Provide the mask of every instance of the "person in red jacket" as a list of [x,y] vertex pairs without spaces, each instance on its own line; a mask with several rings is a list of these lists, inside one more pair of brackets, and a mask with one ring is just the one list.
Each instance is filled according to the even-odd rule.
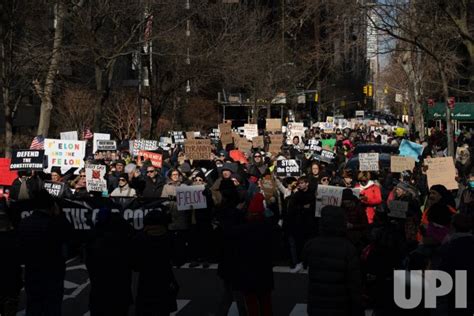
[[374,220],[375,210],[376,206],[381,205],[382,201],[381,189],[374,181],[370,180],[370,173],[366,171],[361,171],[358,175],[358,182],[355,187],[360,189],[360,199],[362,204],[365,208],[369,224],[372,224]]

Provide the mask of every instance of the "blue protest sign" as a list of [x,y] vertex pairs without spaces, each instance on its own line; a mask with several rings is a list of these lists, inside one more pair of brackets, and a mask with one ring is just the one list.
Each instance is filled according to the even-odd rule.
[[423,146],[419,144],[403,139],[399,147],[400,156],[410,157],[414,158],[416,162],[420,162],[419,161],[418,157],[422,155],[423,150]]

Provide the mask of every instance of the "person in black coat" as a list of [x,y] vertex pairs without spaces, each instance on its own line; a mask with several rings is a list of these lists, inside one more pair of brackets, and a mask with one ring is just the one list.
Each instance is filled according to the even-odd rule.
[[298,191],[293,194],[290,199],[287,213],[284,219],[284,227],[287,232],[291,258],[291,268],[290,272],[295,273],[302,269],[301,258],[301,252],[306,241],[317,235],[317,229],[315,215],[315,204],[316,200],[314,192],[310,191],[309,186],[309,181],[307,177],[303,176],[298,179]]
[[171,260],[172,250],[172,241],[167,229],[170,217],[160,211],[152,211],[145,216],[144,221],[144,230],[137,235],[133,241],[133,245],[134,253],[132,257],[134,261],[134,268],[139,274],[136,304],[136,316],[160,316],[167,315],[177,310],[177,304],[176,300],[179,288],[178,284],[173,273]]
[[129,240],[133,232],[132,228],[123,218],[120,214],[116,214],[107,209],[101,209],[97,216],[97,222],[90,235],[86,247],[85,263],[88,270],[91,286],[89,305],[91,316],[122,315],[128,315],[129,307],[132,301],[131,284],[131,274],[132,270],[130,258],[131,252]]
[[243,298],[234,292],[232,281],[233,277],[233,271],[235,264],[235,258],[232,243],[231,233],[233,228],[238,225],[244,223],[244,217],[245,213],[240,207],[241,205],[237,189],[231,179],[222,179],[219,186],[219,191],[222,196],[222,202],[217,211],[217,216],[220,226],[221,234],[219,239],[221,243],[219,247],[218,269],[217,274],[222,279],[224,290],[220,299],[217,314],[219,316],[227,315],[232,302],[236,300],[239,314],[244,315],[245,307],[243,303]]
[[272,315],[272,309],[271,294],[274,284],[272,265],[272,227],[270,222],[266,222],[264,218],[263,207],[258,210],[249,210],[246,219],[246,223],[233,227],[227,234],[231,242],[230,246],[233,254],[233,265],[231,282],[234,290],[242,293],[244,297],[247,312],[249,316],[268,315]]
[[0,315],[5,316],[16,316],[17,313],[18,299],[21,289],[23,285],[22,280],[22,270],[20,265],[20,261],[17,234],[13,229],[12,224],[5,211],[6,204],[4,199],[2,197],[0,211],[0,253],[2,257],[0,261]]
[[[10,199],[14,201],[32,199],[36,196],[41,189],[43,184],[40,178],[36,175],[32,175],[31,171],[18,171],[18,177],[13,182],[10,188]],[[24,187],[22,191],[22,189],[22,183]]]
[[54,316],[61,315],[61,310],[64,290],[65,264],[66,257],[63,251],[66,242],[69,241],[72,231],[72,226],[60,211],[53,199],[46,190],[41,190],[38,195],[34,205],[37,207],[30,216],[24,219],[19,226],[19,236],[22,259],[25,265],[26,316]]
[[309,316],[346,316],[363,315],[361,304],[362,290],[358,254],[356,249],[346,237],[346,223],[344,210],[340,207],[326,206],[321,210],[320,229],[320,236],[307,242],[303,251],[303,264],[308,267],[308,274],[309,278],[307,311]]

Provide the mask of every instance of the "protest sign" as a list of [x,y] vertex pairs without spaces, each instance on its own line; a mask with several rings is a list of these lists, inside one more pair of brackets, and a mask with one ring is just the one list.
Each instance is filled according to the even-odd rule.
[[78,132],[76,131],[71,131],[67,132],[61,132],[60,135],[60,139],[63,140],[78,140]]
[[171,134],[173,141],[176,144],[183,144],[184,142],[184,135],[182,131],[172,131]]
[[239,136],[238,141],[238,145],[237,147],[240,151],[250,153],[252,149],[252,143],[246,140],[248,139],[244,138],[240,138]]
[[220,139],[223,147],[224,149],[228,144],[232,144],[233,143],[233,139],[231,125],[230,123],[223,123],[218,125],[220,135]]
[[264,140],[263,136],[257,136],[252,139],[252,144],[253,148],[264,148]]
[[244,124],[244,135],[247,139],[251,141],[253,138],[258,136],[258,128],[257,124]]
[[98,149],[97,148],[97,141],[100,140],[110,140],[110,134],[102,133],[94,133],[93,136],[93,153],[96,153]]
[[322,149],[320,152],[315,153],[314,157],[320,161],[323,162],[330,164],[333,163],[335,158],[336,158],[336,154],[334,152]]
[[56,166],[61,167],[61,172],[65,173],[65,172],[71,168],[84,168],[84,163],[85,149],[86,145],[85,141],[57,140],[59,139],[45,139],[44,148],[44,153],[48,158],[48,173],[50,168]]
[[60,182],[44,181],[43,186],[44,188],[51,196],[56,197],[60,197],[62,194],[64,190],[64,183]]
[[382,134],[381,137],[381,144],[387,144],[388,142],[388,135],[386,135]]
[[[342,202],[342,198],[343,192],[346,188],[319,184],[317,190],[316,202],[315,215],[317,217],[321,217],[321,209],[325,206],[331,205],[332,206],[341,206]],[[361,190],[352,188],[353,193],[358,199]]]
[[388,206],[389,210],[388,215],[389,217],[400,218],[406,218],[406,213],[408,209],[408,202],[406,201],[393,200],[389,202],[388,201]]
[[[66,218],[72,225],[76,233],[79,233],[74,236],[80,239],[85,238],[80,241],[86,241],[87,235],[82,233],[91,230],[97,222],[97,215],[101,209],[105,208],[110,209],[112,213],[120,215],[131,226],[136,230],[141,230],[144,226],[144,217],[150,212],[155,211],[159,212],[167,210],[162,199],[115,198],[109,198],[95,197],[93,198],[87,198],[79,200],[59,198],[57,201],[59,208]],[[27,200],[18,202],[11,206],[19,216],[19,220],[26,218],[31,215],[34,209],[36,209],[35,200]]]
[[431,186],[439,184],[443,185],[449,190],[456,190],[460,188],[455,178],[456,176],[455,166],[452,157],[441,157],[439,158],[426,158],[424,161],[428,168],[426,172],[427,176],[428,183],[428,187],[431,188]]
[[207,202],[206,197],[202,194],[206,187],[203,185],[197,185],[189,186],[185,185],[181,185],[176,187],[176,191],[177,211],[183,211],[193,209],[202,209],[207,208]]
[[329,150],[333,150],[336,143],[336,139],[322,139],[321,141],[321,145],[323,149]]
[[298,136],[300,140],[301,141],[304,136],[304,123],[302,122],[289,122],[287,126],[287,136],[286,140],[287,144],[292,144],[293,142],[293,137]]
[[211,160],[212,147],[210,139],[194,139],[192,140],[185,140],[184,146],[185,148],[186,157],[191,160]]
[[329,134],[334,132],[335,124],[331,122],[321,122],[319,123],[319,127],[324,133],[328,133]]
[[401,156],[410,157],[414,158],[417,163],[419,161],[418,157],[422,155],[423,151],[423,146],[419,144],[403,139],[399,147],[399,155]]
[[44,150],[14,150],[12,153],[12,157],[10,166],[10,170],[44,170]]
[[98,165],[88,164],[85,169],[86,177],[86,187],[88,192],[93,191],[102,192],[107,191],[107,183],[105,179],[106,169],[106,165]]
[[276,155],[280,153],[283,142],[283,135],[281,134],[276,134],[274,135],[270,135],[270,142],[269,146],[268,151],[274,155]]
[[405,128],[404,128],[399,127],[395,128],[395,135],[398,137],[403,137],[406,133],[406,132]]
[[17,171],[12,171],[10,170],[11,160],[10,158],[0,158],[0,185],[10,186],[13,182],[18,176]]
[[137,158],[139,150],[149,151],[153,151],[158,149],[158,141],[156,140],[147,140],[142,139],[138,140],[134,140],[133,143],[132,155]]
[[281,120],[280,118],[276,118],[272,119],[267,118],[266,121],[266,130],[269,132],[277,132],[281,131],[282,123],[281,125]]
[[289,177],[291,176],[296,177],[301,175],[301,168],[300,161],[294,160],[296,159],[291,159],[287,160],[277,160],[277,164],[276,171],[277,175],[283,177]]
[[96,144],[97,151],[115,151],[117,148],[116,141],[114,140],[98,140],[97,139]]
[[162,155],[158,153],[151,152],[145,151],[139,151],[138,156],[139,161],[143,161],[150,160],[151,163],[154,167],[162,169]]
[[193,131],[189,131],[191,132],[186,132],[186,139],[194,139],[195,137],[195,132]]
[[359,161],[359,170],[362,171],[378,171],[379,169],[379,153],[361,153],[358,155]]
[[326,122],[330,123],[334,123],[334,117],[331,116],[327,116],[326,118]]
[[412,172],[415,166],[415,159],[411,157],[391,156],[391,172],[402,172],[408,170]]
[[310,139],[308,142],[308,149],[312,151],[321,152],[322,148],[322,144],[321,141],[314,139]]

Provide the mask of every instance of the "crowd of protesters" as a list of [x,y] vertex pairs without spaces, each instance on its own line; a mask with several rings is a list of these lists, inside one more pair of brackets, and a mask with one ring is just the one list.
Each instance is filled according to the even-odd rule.
[[[205,311],[211,314],[226,315],[233,301],[237,302],[240,315],[272,315],[273,265],[287,264],[291,274],[307,270],[309,279],[307,302],[309,315],[363,315],[365,308],[373,309],[376,315],[432,315],[433,311],[424,309],[402,310],[393,302],[393,270],[443,270],[453,275],[455,270],[467,270],[469,291],[474,291],[474,250],[473,225],[474,203],[473,135],[464,129],[456,138],[456,165],[458,190],[449,190],[443,185],[428,186],[424,158],[446,156],[446,134],[435,128],[424,140],[415,135],[396,136],[390,131],[363,126],[353,129],[336,129],[330,134],[316,127],[306,130],[305,137],[294,137],[291,144],[283,144],[278,154],[268,152],[269,133],[260,131],[265,137],[264,147],[242,152],[233,143],[224,147],[216,141],[212,161],[188,161],[181,145],[160,152],[163,156],[163,168],[156,168],[148,161],[136,160],[127,149],[90,154],[86,162],[107,165],[107,195],[113,198],[134,198],[163,199],[169,207],[166,212],[153,211],[144,216],[144,230],[136,231],[119,215],[106,208],[101,209],[81,249],[90,280],[90,315],[128,315],[129,307],[134,303],[136,315],[168,315],[177,309],[176,300],[179,289],[187,286],[176,281],[172,268],[190,262],[189,267],[207,267],[216,261],[224,289],[214,311]],[[51,173],[20,171],[10,190],[9,200],[3,199],[0,222],[0,315],[16,315],[20,290],[25,286],[27,315],[61,316],[67,247],[73,229],[53,199],[42,188],[42,181],[47,180],[65,184],[60,198],[77,199],[104,197],[104,192],[87,192],[85,170],[63,174],[59,168],[52,168]],[[345,164],[361,144],[381,144],[383,134],[387,141],[386,146],[397,148],[404,137],[424,146],[424,150],[414,169],[396,173],[382,167],[378,172],[360,171]],[[188,185],[204,185],[208,208],[178,212],[176,205],[176,187]],[[344,187],[341,206],[325,206],[319,217],[315,216],[317,190],[320,185]],[[310,140],[336,138],[334,147],[335,159],[329,163],[317,160],[307,148]],[[17,201],[36,200],[34,213],[15,226],[10,219],[9,206]],[[468,294],[468,307],[461,312],[454,309],[452,297],[448,296],[438,304],[435,315],[473,315],[474,295]],[[276,160],[295,159],[301,162],[301,176],[279,178],[275,171]],[[388,217],[388,203],[394,200],[408,202],[406,218]],[[136,297],[132,295],[132,270],[139,273]],[[359,188],[359,196],[354,194],[353,188]],[[271,183],[270,190],[263,183]]]

